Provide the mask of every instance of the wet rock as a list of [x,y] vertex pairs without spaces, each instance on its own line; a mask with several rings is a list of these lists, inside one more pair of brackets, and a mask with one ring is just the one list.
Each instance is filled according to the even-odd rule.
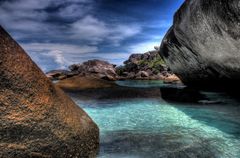
[[53,85],[50,81],[25,52],[10,36],[1,26],[0,28],[0,111],[0,157],[8,158],[45,157],[94,157],[97,153],[99,141],[99,133],[98,128],[88,115],[81,109],[61,90]]
[[167,64],[171,69],[184,83],[192,86],[205,87],[213,86],[222,87],[234,86],[239,85],[240,73],[240,17],[239,0],[232,0],[228,1],[224,0],[187,0],[176,13],[174,17],[174,23],[164,38],[160,50],[161,55],[165,60]]

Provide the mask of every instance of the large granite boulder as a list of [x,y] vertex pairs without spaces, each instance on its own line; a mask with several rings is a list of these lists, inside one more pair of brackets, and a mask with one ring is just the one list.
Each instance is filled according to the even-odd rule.
[[10,36],[1,26],[0,29],[0,157],[6,158],[47,157],[94,157],[97,151],[99,142],[99,132],[98,128],[88,115],[73,102],[69,97],[65,95],[63,91],[55,87],[51,82],[23,50]]
[[169,30],[162,42],[160,50],[160,54],[161,54],[172,71],[180,77],[183,82],[189,85],[202,86],[216,85],[221,86],[238,83],[240,78],[240,0],[186,0],[179,10],[175,13],[173,26]]

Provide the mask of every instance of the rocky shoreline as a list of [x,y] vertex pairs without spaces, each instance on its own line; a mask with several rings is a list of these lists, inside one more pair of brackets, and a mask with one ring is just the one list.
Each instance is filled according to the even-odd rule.
[[126,60],[122,66],[117,66],[106,61],[98,60],[97,59],[93,60],[89,60],[83,63],[70,65],[68,70],[53,70],[46,73],[46,76],[52,80],[64,80],[75,76],[79,76],[84,77],[101,79],[109,81],[124,80],[162,80],[168,83],[177,83],[181,82],[179,78],[169,70],[165,63],[158,53],[158,49],[153,51],[150,51],[143,54],[133,54]]

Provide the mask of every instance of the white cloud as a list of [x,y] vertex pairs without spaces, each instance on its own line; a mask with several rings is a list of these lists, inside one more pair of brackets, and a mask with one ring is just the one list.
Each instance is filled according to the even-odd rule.
[[99,42],[97,41],[102,41],[104,37],[105,37],[108,35],[108,31],[109,31],[105,23],[91,16],[86,16],[86,17],[76,22],[72,25],[73,36],[71,37],[78,39],[84,39]]
[[95,17],[89,15],[82,19],[74,23],[72,26],[73,35],[72,38],[78,39],[82,39],[91,41],[95,43],[98,43],[107,40],[112,43],[119,46],[119,42],[120,42],[141,32],[141,27],[136,25],[130,25],[132,24],[127,25],[123,24],[118,24],[112,25],[114,24],[108,24],[103,21],[100,20]]
[[[63,18],[68,20],[75,17],[79,18],[84,15],[92,9],[91,4],[94,0],[66,0],[62,1],[58,0],[12,0],[10,1],[5,1],[0,4],[0,23],[7,28],[11,30],[18,31],[27,31],[30,33],[36,33],[45,32],[46,30],[50,30],[53,32],[61,31],[62,26],[51,23],[51,21],[45,22],[51,17]],[[44,9],[50,7],[58,6],[62,6],[58,9],[53,12],[48,12]]]
[[68,52],[70,54],[81,54],[95,52],[98,50],[97,47],[94,46],[82,45],[81,46],[69,44],[50,43],[29,43],[27,44],[22,44],[25,49],[29,51],[39,52],[46,51],[58,50],[64,52]]
[[38,0],[40,1],[30,0],[19,0],[17,1],[7,1],[3,2],[0,6],[0,11],[1,15],[0,20],[4,22],[13,21],[18,20],[16,21],[22,20],[22,18],[30,20],[31,19],[35,21],[42,20],[46,18],[46,14],[42,11],[39,10],[42,9],[46,8],[49,4],[50,1],[46,1]]
[[60,9],[58,13],[59,16],[65,19],[71,18],[70,19],[83,17],[83,16],[87,15],[90,10],[92,9],[92,5],[81,4],[77,3],[77,4],[66,5],[68,6],[61,8]]
[[172,21],[170,20],[157,20],[156,18],[156,20],[150,23],[149,22],[147,23],[142,24],[146,27],[154,29],[155,28],[159,29],[160,28],[168,28],[172,25]]
[[[6,1],[2,3],[2,7],[9,9],[15,10],[13,9],[24,10],[29,10],[38,9],[42,9],[46,7],[50,4],[51,1],[41,0],[35,1],[37,0],[19,0],[15,1]],[[17,5],[17,9],[16,7]]]
[[134,25],[119,25],[117,26],[110,31],[112,35],[108,36],[108,39],[112,41],[115,46],[119,46],[120,43],[119,42],[123,40],[136,35],[140,33],[142,29],[140,26]]
[[[111,23],[104,17],[99,17],[91,15],[95,12],[93,2],[97,0],[66,0],[62,1],[58,0],[12,0],[10,1],[0,2],[0,22],[18,41],[23,42],[23,46],[33,59],[40,63],[41,67],[45,70],[50,66],[57,65],[57,68],[63,68],[70,64],[81,62],[84,60],[95,58],[119,62],[127,59],[131,53],[145,52],[146,51],[152,50],[155,45],[159,45],[160,41],[159,36],[149,37],[152,35],[146,35],[142,30],[147,27],[164,27],[170,24],[166,22],[162,21],[153,25],[149,24],[142,25],[142,22],[137,23],[122,23],[115,21]],[[137,35],[142,36],[146,36],[157,42],[152,42],[140,43],[130,47],[127,52],[103,53],[99,53],[98,47],[102,46],[103,43],[110,47],[108,51],[115,50],[126,40]],[[46,11],[48,6],[59,8],[50,12]],[[59,44],[63,42],[69,43],[73,44]],[[58,21],[63,24],[59,26]],[[122,50],[126,50],[125,46]]]
[[35,55],[40,54],[43,56],[51,58],[54,62],[60,66],[57,68],[65,68],[69,65],[76,62],[80,57],[81,59],[81,55],[86,54],[93,53],[98,51],[98,48],[94,46],[82,45],[81,46],[68,44],[62,44],[44,43],[32,43],[28,44],[22,44],[23,48],[30,54],[34,54]]
[[[14,0],[12,1],[7,1],[0,4],[0,23],[9,30],[15,34],[17,34],[17,40],[23,40],[32,36],[39,37],[42,39],[45,37],[49,39],[56,39],[56,35],[58,39],[59,39],[85,41],[89,42],[92,44],[98,44],[103,41],[107,43],[112,44],[115,46],[119,46],[120,42],[141,32],[141,27],[137,25],[132,24],[110,23],[106,23],[106,21],[97,18],[91,15],[91,11],[93,8],[92,2],[95,0],[68,0],[64,1],[54,0]],[[49,17],[56,17],[61,19],[76,21],[72,24],[60,25],[52,23],[49,19]],[[53,12],[47,12],[45,9],[49,6],[62,6],[58,9]]]
[[66,60],[64,56],[64,53],[62,51],[56,50],[51,50],[53,51],[47,52],[49,53],[45,55],[51,57],[52,57],[55,62],[59,65],[61,66],[58,68],[64,69],[69,62],[69,61]]
[[115,60],[119,59],[120,60],[127,59],[130,55],[129,53],[123,52],[113,52],[107,53],[105,52],[104,54],[100,53],[94,53],[88,54],[84,57],[100,58],[110,61],[111,60]]
[[149,42],[145,42],[136,44],[129,47],[129,52],[134,53],[144,53],[155,49],[153,48],[156,46],[160,46],[160,39],[159,41]]

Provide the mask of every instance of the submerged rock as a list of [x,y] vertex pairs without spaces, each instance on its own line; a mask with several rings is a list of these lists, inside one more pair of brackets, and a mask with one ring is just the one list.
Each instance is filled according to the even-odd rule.
[[73,102],[69,97],[65,95],[63,91],[53,85],[51,82],[23,50],[10,36],[1,26],[0,29],[0,112],[0,157],[19,157],[17,158],[34,157],[94,157],[97,153],[99,141],[99,133],[98,128],[88,115]]
[[160,52],[167,64],[174,73],[178,75],[185,84],[196,86],[205,86],[217,85],[218,87],[226,85],[231,85],[238,84],[240,77],[240,17],[239,0],[186,0],[179,10],[175,13],[173,25],[165,36],[161,45]]

